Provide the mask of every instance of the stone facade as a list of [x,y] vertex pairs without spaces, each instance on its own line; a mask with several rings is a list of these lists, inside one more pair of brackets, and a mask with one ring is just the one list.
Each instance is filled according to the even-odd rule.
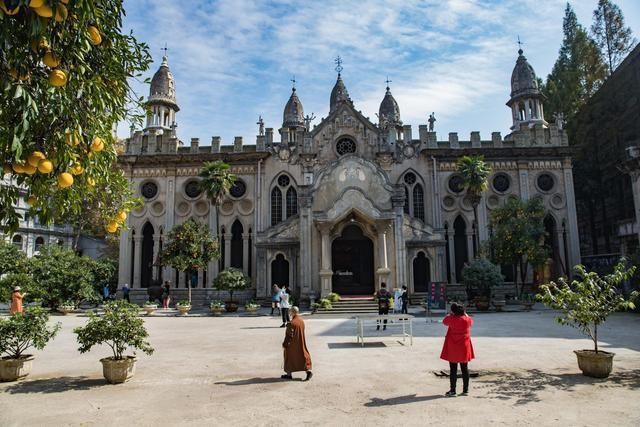
[[[456,132],[441,141],[429,125],[420,125],[416,131],[400,121],[400,109],[388,87],[379,111],[380,123],[373,123],[354,107],[340,73],[331,94],[329,115],[312,128],[294,88],[285,107],[279,141],[274,141],[274,128],[263,129],[262,120],[255,145],[245,145],[239,136],[232,146],[222,145],[219,137],[213,137],[210,146],[201,146],[195,137],[187,147],[177,137],[175,124],[163,117],[175,118],[177,107],[172,79],[164,97],[156,84],[148,104],[154,113],[145,130],[133,132],[119,161],[137,194],[145,200],[144,206],[128,216],[128,230],[122,231],[120,257],[120,283],[132,283],[134,289],[147,286],[155,279],[172,281],[176,288],[191,286],[207,289],[221,268],[239,266],[253,278],[255,298],[268,298],[272,283],[287,284],[302,298],[317,298],[333,291],[343,294],[371,294],[384,281],[392,288],[406,284],[412,294],[426,293],[428,282],[459,283],[461,266],[475,255],[474,232],[484,241],[488,238],[488,214],[509,198],[541,196],[549,213],[546,221],[556,274],[566,273],[568,267],[580,261],[570,150],[562,125],[545,122],[534,72],[520,51],[513,74],[510,106],[513,119],[512,132],[503,138],[498,131],[483,141],[478,132],[472,132],[469,140],[460,140]],[[223,256],[204,271],[179,277],[174,270],[160,267],[158,254],[168,229],[190,218],[208,224],[213,235],[221,238]],[[474,224],[472,207],[456,172],[456,158],[466,154],[482,154],[493,169],[489,190],[483,195],[479,210],[479,224]],[[217,159],[225,160],[239,179],[217,213],[195,184],[201,163]],[[167,81],[162,65],[158,81]]]

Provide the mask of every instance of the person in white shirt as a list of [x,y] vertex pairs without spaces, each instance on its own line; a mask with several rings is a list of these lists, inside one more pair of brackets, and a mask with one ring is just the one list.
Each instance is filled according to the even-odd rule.
[[282,315],[282,319],[283,323],[282,323],[281,327],[285,327],[289,320],[289,309],[290,307],[288,290],[287,285],[282,285],[280,292],[280,310]]

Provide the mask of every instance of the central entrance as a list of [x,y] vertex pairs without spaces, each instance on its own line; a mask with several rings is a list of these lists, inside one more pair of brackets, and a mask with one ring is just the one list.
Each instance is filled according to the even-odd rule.
[[363,234],[362,230],[356,225],[348,225],[342,230],[342,235],[334,240],[332,244],[332,267],[333,271],[332,284],[333,292],[343,295],[370,295],[374,293],[374,267],[373,244],[371,240]]

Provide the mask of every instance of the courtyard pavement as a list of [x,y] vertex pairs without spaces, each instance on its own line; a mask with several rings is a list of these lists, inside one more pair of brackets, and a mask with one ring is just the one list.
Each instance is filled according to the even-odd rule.
[[308,346],[313,360],[314,378],[302,383],[302,373],[294,374],[295,381],[281,380],[283,330],[277,317],[250,317],[156,316],[145,319],[155,351],[152,356],[140,355],[136,375],[129,383],[109,386],[102,377],[99,359],[110,354],[107,347],[97,348],[87,354],[79,355],[72,330],[86,321],[84,316],[52,316],[52,321],[62,321],[62,332],[43,352],[37,352],[32,374],[25,381],[0,384],[0,426],[118,425],[171,426],[180,425],[251,426],[255,425],[400,426],[416,425],[478,426],[491,425],[627,426],[640,425],[640,316],[636,314],[615,314],[600,330],[602,348],[616,353],[613,375],[604,381],[581,376],[572,350],[591,347],[591,342],[579,335],[578,331],[556,324],[551,311],[476,314],[472,336],[477,358],[469,366],[481,375],[472,381],[469,397],[444,398],[449,379],[438,377],[432,372],[447,369],[447,364],[439,359],[445,328],[420,316],[414,319],[414,346],[397,338],[370,328],[369,333],[375,335],[363,349],[355,343],[355,321],[305,316]]

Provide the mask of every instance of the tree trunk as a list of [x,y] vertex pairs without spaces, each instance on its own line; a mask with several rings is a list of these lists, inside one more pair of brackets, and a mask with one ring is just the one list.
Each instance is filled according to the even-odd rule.
[[[480,251],[479,234],[478,209],[479,201],[480,198],[478,196],[474,196],[473,205],[474,218],[475,226],[475,236],[474,234],[475,245],[474,258],[478,259],[478,255]],[[475,200],[476,197],[479,200]]]
[[192,297],[191,294],[191,279],[190,274],[188,274],[187,283],[186,282],[188,289],[188,296],[189,304],[191,304]]
[[526,278],[528,270],[528,262],[521,258],[520,265],[521,286],[519,294],[519,297],[522,297],[524,289],[524,287],[526,283]]
[[594,334],[593,338],[595,346],[595,352],[598,353],[598,348],[597,331],[597,324],[595,324],[594,327]]
[[516,262],[512,264],[513,274],[513,279],[515,288],[517,293],[518,293],[518,280],[517,267],[518,265],[517,260]]

